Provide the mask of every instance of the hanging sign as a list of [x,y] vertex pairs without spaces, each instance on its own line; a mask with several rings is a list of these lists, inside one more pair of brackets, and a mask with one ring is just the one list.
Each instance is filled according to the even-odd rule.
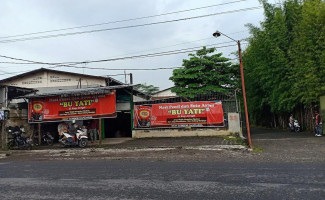
[[116,103],[115,92],[108,94],[103,94],[71,96],[66,97],[56,96],[41,98],[30,99],[29,106],[29,112],[28,119],[30,123],[36,123],[48,121],[71,120],[78,120],[100,118],[116,117]]
[[211,127],[215,126],[222,127],[224,126],[224,119],[222,105],[221,101],[215,102],[205,101],[200,102],[189,102],[177,103],[159,104],[155,104],[148,106],[136,105],[134,110],[135,118],[135,128],[154,128],[173,127],[177,128],[182,127],[200,127],[207,126]]

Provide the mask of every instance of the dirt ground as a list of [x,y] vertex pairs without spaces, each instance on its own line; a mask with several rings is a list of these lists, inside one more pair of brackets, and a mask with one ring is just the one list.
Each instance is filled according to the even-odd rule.
[[325,137],[315,137],[309,133],[291,133],[282,130],[262,129],[252,129],[252,138],[253,150],[243,145],[237,144],[234,139],[226,139],[222,137],[204,137],[170,138],[158,138],[138,139],[128,140],[122,143],[117,144],[91,145],[87,148],[83,149],[77,148],[60,148],[56,145],[52,147],[44,147],[29,151],[21,151],[15,150],[13,151],[1,152],[3,159],[0,155],[0,162],[35,160],[42,161],[61,160],[117,160],[140,161],[168,161],[173,162],[177,161],[200,162],[220,161],[225,162],[231,161],[246,162],[252,161],[269,162],[314,162],[325,161]]

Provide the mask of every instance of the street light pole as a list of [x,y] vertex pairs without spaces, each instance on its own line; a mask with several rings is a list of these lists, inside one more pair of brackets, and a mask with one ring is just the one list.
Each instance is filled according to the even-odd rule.
[[238,46],[238,50],[240,65],[241,80],[242,84],[243,97],[245,113],[246,124],[247,132],[248,142],[249,144],[249,148],[252,148],[251,136],[250,131],[250,126],[249,122],[248,113],[246,97],[246,91],[245,87],[244,74],[243,63],[241,49],[240,41],[238,40],[236,40],[218,31],[216,31],[213,35],[214,37],[218,37],[222,35],[223,35],[232,40],[236,42]]

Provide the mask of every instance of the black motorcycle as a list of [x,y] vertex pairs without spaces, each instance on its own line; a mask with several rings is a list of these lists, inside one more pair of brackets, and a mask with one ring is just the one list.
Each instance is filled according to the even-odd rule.
[[26,137],[22,136],[23,131],[18,127],[17,126],[15,127],[8,127],[8,132],[10,133],[11,137],[12,138],[9,138],[7,146],[8,146],[8,149],[15,149],[16,147],[19,149],[26,149],[31,150],[32,148],[32,140],[28,137]]
[[[49,145],[53,145],[54,138],[51,134],[50,132],[45,132],[47,133],[42,133],[41,140],[41,146],[42,144]],[[37,145],[39,144],[38,136],[36,133],[34,136],[34,144]]]

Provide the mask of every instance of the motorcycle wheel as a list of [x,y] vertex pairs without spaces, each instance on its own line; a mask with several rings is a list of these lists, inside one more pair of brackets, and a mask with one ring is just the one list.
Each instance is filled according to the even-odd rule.
[[53,140],[51,139],[47,139],[47,141],[46,141],[48,145],[52,146],[53,144]]
[[295,128],[295,132],[300,132],[300,128]]
[[38,143],[38,139],[36,138],[34,138],[33,143],[36,147],[37,146],[40,145]]
[[7,145],[8,150],[9,149],[13,149],[13,148],[15,145],[14,140],[10,140]]
[[28,150],[32,150],[32,145],[30,143],[26,143],[25,146],[26,149]]
[[18,144],[17,142],[18,149],[21,150],[25,149],[26,145],[27,145],[25,141],[21,142],[24,144]]
[[62,146],[62,148],[66,147],[65,143],[64,143],[60,141],[59,142],[61,148]]
[[85,139],[81,139],[79,142],[79,147],[83,148],[87,146],[88,141]]

